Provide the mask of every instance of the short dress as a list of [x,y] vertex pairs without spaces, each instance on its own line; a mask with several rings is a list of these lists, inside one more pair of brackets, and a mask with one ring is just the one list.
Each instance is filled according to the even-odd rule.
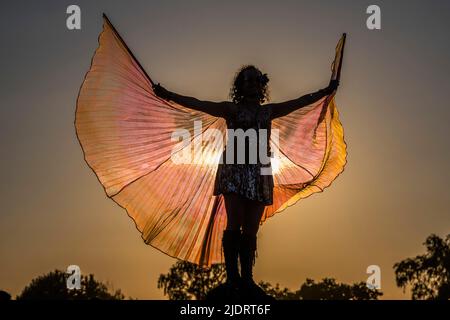
[[[258,155],[256,163],[250,163],[249,159],[250,145],[249,139],[246,139],[245,148],[245,160],[243,164],[237,162],[237,141],[234,142],[235,149],[234,153],[235,157],[234,161],[226,161],[227,148],[230,144],[228,143],[222,155],[222,161],[219,163],[215,179],[214,191],[213,195],[236,193],[241,195],[248,199],[261,202],[265,205],[269,205],[273,204],[273,192],[274,184],[270,160],[268,164],[262,162]],[[259,156],[260,142],[260,133],[259,129],[266,129],[266,153],[269,158],[271,153],[269,144],[271,125],[271,117],[269,108],[262,106],[251,106],[239,105],[236,112],[226,117],[227,129],[241,129],[245,131],[248,129],[254,129],[257,134],[257,150]],[[264,167],[264,174],[260,171]]]

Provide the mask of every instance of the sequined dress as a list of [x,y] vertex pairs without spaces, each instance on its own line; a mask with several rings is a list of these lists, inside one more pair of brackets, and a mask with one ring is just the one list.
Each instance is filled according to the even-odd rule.
[[[260,147],[265,149],[267,156],[270,156],[270,147],[269,142],[271,125],[270,110],[265,106],[250,106],[240,105],[235,113],[225,117],[228,131],[228,139],[227,146],[223,152],[222,157],[222,161],[218,165],[215,181],[214,190],[214,195],[233,193],[240,194],[246,198],[259,201],[270,206],[273,202],[273,195],[274,181],[271,172],[271,163],[258,156],[255,162],[251,160],[250,152],[258,152],[255,154],[260,155]],[[239,133],[239,128],[249,135],[245,140],[245,161],[238,161],[237,155],[239,151],[237,137]],[[234,136],[234,158],[230,160],[231,156],[227,158],[227,148],[230,148],[230,129],[237,130]],[[249,138],[251,129],[254,129],[257,138],[253,140]],[[260,141],[266,141],[261,144]]]

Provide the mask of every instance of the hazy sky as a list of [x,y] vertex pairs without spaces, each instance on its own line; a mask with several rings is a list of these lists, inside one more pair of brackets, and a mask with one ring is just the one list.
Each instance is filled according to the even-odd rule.
[[[90,64],[102,26],[102,12],[106,13],[153,80],[176,92],[212,100],[226,100],[233,75],[242,64],[253,63],[269,75],[272,101],[284,101],[327,86],[336,43],[343,32],[348,32],[341,82],[336,98],[348,146],[348,163],[344,173],[323,193],[316,194],[268,220],[260,229],[255,278],[295,289],[308,278],[334,277],[341,282],[366,281],[366,267],[373,264],[381,266],[384,298],[410,298],[394,285],[393,263],[424,252],[422,243],[431,232],[443,236],[450,232],[449,165],[450,108],[447,95],[450,90],[450,43],[447,38],[450,27],[450,1],[296,1],[130,1],[2,1],[0,5],[0,31],[2,47],[0,51],[0,139],[1,143],[0,288],[16,295],[33,278],[56,268],[64,270],[71,264],[79,265],[83,273],[92,273],[135,298],[161,299],[164,293],[156,287],[159,274],[166,272],[176,260],[145,244],[124,210],[107,197],[94,174],[85,162],[73,125],[78,91]],[[69,31],[66,27],[66,7],[78,3],[82,12],[82,30]],[[382,30],[366,29],[366,9],[371,3],[381,6]]]

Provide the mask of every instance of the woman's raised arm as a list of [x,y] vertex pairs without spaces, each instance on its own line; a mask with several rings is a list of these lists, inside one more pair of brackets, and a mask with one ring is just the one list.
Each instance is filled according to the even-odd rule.
[[271,109],[271,117],[272,119],[284,116],[296,110],[313,103],[319,100],[323,97],[331,93],[336,90],[340,82],[336,80],[331,80],[329,85],[325,88],[317,91],[313,93],[304,95],[296,99],[291,100],[279,103],[275,103],[267,104],[266,106]]
[[195,110],[201,111],[217,117],[225,117],[232,111],[235,106],[232,102],[225,101],[221,102],[204,101],[193,97],[188,96],[184,96],[170,91],[164,88],[158,83],[153,86],[153,90],[157,96],[164,99],[173,101],[185,107]]

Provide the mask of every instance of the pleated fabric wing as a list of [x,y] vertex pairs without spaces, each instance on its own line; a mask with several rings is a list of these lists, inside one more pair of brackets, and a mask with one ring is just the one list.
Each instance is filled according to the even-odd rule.
[[[332,183],[335,178],[344,170],[347,154],[342,125],[339,119],[339,114],[334,100],[335,91],[312,104],[303,107],[285,116],[272,121],[271,145],[276,154],[272,162],[274,173],[274,198],[273,205],[266,208],[262,218],[262,222],[277,213],[294,204],[301,199],[317,192],[321,192]],[[341,70],[346,36],[345,32],[336,46],[335,57],[331,67],[332,72],[331,79],[339,81]]]
[[[127,211],[146,243],[173,257],[206,266],[223,262],[221,242],[222,232],[226,225],[226,215],[223,196],[213,196],[214,181],[220,156],[223,150],[226,133],[226,120],[161,99],[155,95],[152,89],[152,81],[108,19],[104,16],[103,30],[99,38],[99,44],[78,96],[75,124],[76,132],[87,162],[103,186],[107,195]],[[276,156],[273,160],[275,185],[273,205],[266,207],[261,223],[269,217],[309,195],[322,190],[330,184],[343,169],[345,163],[346,151],[333,93],[314,104],[273,121],[272,130],[280,139],[272,138],[271,144]],[[333,77],[338,77],[345,36],[336,47],[336,58],[332,70]],[[194,161],[181,163],[173,159],[190,151]],[[181,130],[188,139],[182,143],[172,135]],[[213,133],[220,132],[224,139],[215,139]]]

